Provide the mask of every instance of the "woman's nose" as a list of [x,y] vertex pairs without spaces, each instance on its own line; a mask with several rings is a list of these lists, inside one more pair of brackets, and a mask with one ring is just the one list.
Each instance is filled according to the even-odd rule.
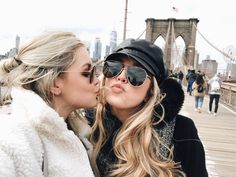
[[124,68],[118,76],[117,75],[117,80],[122,82],[123,83],[127,83],[128,82],[126,74],[126,70]]
[[99,86],[100,82],[99,78],[96,76],[94,76],[94,82],[93,80],[94,85]]

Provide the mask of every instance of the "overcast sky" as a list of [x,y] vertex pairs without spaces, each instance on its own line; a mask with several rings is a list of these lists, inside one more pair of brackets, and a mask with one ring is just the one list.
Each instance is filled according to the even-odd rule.
[[[108,44],[110,32],[115,29],[118,33],[118,42],[121,42],[123,35],[123,26],[125,7],[125,0],[0,0],[0,50],[0,54],[4,54],[15,45],[15,38],[18,34],[21,38],[21,43],[23,43],[33,36],[37,35],[46,30],[63,30],[75,32],[81,39],[88,41],[93,45],[96,37],[100,37],[103,43],[103,47]],[[175,18],[180,19],[199,18],[198,28],[201,33],[214,45],[221,50],[228,48],[231,46],[236,47],[236,0],[145,0],[129,0],[128,5],[127,34],[127,38],[137,38],[144,31],[146,26],[145,19],[149,18],[162,19]],[[200,60],[206,59],[206,55],[210,55],[211,59],[216,59],[219,63],[220,67],[225,67],[225,62],[222,55],[204,41],[201,36],[197,33],[196,49],[200,55]],[[178,12],[173,12],[172,7],[178,8]],[[146,37],[143,34],[142,38]]]

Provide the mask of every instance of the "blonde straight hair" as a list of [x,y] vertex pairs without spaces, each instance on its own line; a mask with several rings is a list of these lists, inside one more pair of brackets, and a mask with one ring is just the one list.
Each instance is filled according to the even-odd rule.
[[[123,124],[120,130],[115,139],[113,148],[115,154],[118,159],[118,162],[112,166],[111,170],[108,175],[110,177],[147,177],[145,176],[154,177],[164,177],[185,176],[183,172],[180,169],[180,164],[173,162],[173,154],[172,149],[163,144],[159,135],[157,131],[152,126],[158,124],[163,120],[164,116],[164,110],[162,106],[163,114],[158,116],[161,118],[158,122],[153,122],[153,114],[157,114],[154,109],[155,106],[160,104],[163,97],[160,92],[158,85],[155,78],[153,78],[148,95],[149,95],[149,99],[138,112],[127,119]],[[103,126],[104,122],[103,113],[105,109],[104,92],[101,95],[101,103],[97,106],[97,110],[95,123],[93,127],[93,134],[98,128],[99,132],[99,136],[97,140],[94,140],[92,135],[92,140],[94,144],[94,151],[92,159],[93,166],[95,166],[97,157],[101,148],[104,144],[106,140],[106,131]],[[163,156],[160,153],[160,147],[161,145],[165,146],[169,152],[169,156],[163,160]],[[105,83],[105,78],[104,78],[102,83],[103,87]]]

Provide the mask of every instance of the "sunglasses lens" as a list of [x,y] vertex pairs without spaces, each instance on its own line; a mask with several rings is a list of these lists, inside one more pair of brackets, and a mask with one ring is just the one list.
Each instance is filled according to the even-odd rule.
[[[147,75],[146,71],[142,68],[134,66],[129,66],[127,70],[127,77],[131,85],[132,84],[134,86],[139,86],[143,84],[147,76]],[[120,62],[112,61],[108,61],[104,63],[103,69],[103,73],[105,77],[110,78],[117,76],[118,76],[121,71],[123,67],[121,63]]]
[[146,78],[146,71],[143,69],[139,67],[129,67],[128,71],[127,72],[127,76],[130,83],[134,86],[139,86],[143,84]]
[[104,63],[103,72],[104,76],[108,78],[114,77],[118,75],[122,69],[122,67],[121,63],[117,62],[112,62],[114,61],[110,62],[108,61]]

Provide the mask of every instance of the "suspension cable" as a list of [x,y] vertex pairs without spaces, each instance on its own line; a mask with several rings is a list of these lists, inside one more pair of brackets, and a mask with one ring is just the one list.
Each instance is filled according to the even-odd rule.
[[232,63],[236,63],[236,61],[235,57],[231,56],[223,51],[219,49],[215,46],[208,40],[207,41],[206,37],[204,37],[200,31],[198,29],[194,23],[193,24],[193,25],[197,31],[206,42],[215,49],[226,57],[229,58]]
[[144,31],[139,35],[137,39],[141,39],[140,38],[146,31],[148,27],[146,27]]
[[[172,32],[173,36],[172,39],[174,43],[174,47],[178,56],[179,62],[178,60],[179,64],[179,68],[182,68],[184,73],[187,74],[187,70],[188,66],[186,66],[186,63],[187,59],[186,59],[185,55],[181,54],[183,55],[180,55],[179,50],[176,43],[176,39],[174,25],[172,21]],[[183,60],[184,62],[185,64],[183,64]]]
[[183,65],[182,58],[180,54],[179,53],[178,47],[177,47],[176,43],[175,28],[173,23],[175,22],[172,22],[172,36],[173,50],[175,49],[176,53],[178,57],[177,61],[178,63],[178,67],[184,66]]

